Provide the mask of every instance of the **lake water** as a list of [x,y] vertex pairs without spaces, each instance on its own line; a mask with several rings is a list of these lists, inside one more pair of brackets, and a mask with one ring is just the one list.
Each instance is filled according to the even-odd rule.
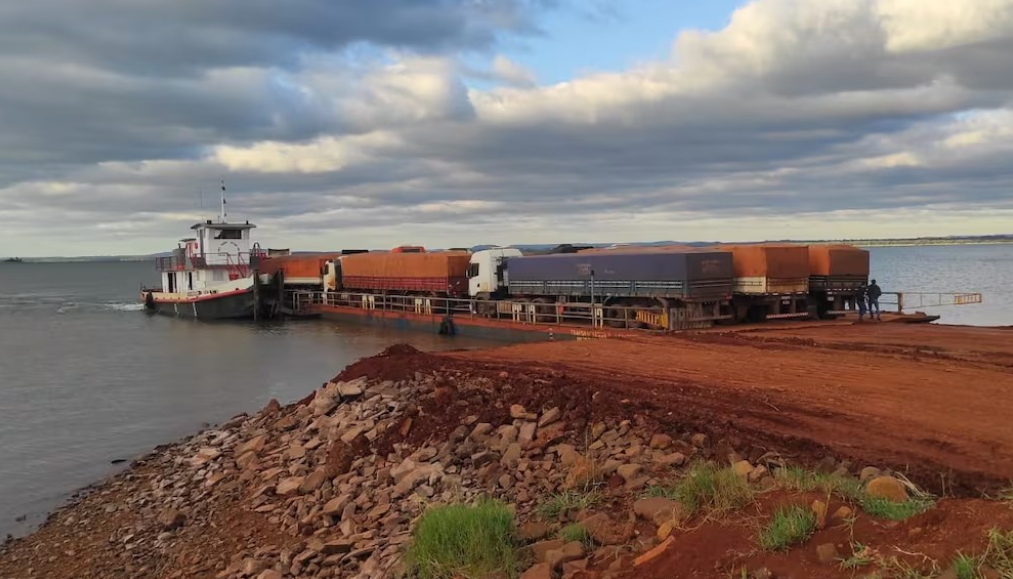
[[[484,346],[492,343],[418,333],[405,333],[320,321],[273,324],[192,322],[145,315],[137,302],[139,284],[153,284],[158,277],[148,263],[0,264],[0,535],[26,532],[75,490],[113,472],[112,459],[137,457],[154,447],[192,433],[206,423],[218,423],[240,412],[257,410],[273,397],[284,403],[299,399],[360,357],[371,355],[398,341],[429,350]],[[872,249],[873,272],[885,291],[983,292],[984,304],[926,310],[942,314],[946,323],[1013,326],[1013,245]]]
[[[876,278],[884,292],[911,292],[905,299],[908,306],[917,306],[919,298],[930,304],[939,297],[932,292],[959,292],[982,293],[984,303],[978,304],[944,307],[908,308],[941,315],[940,323],[963,325],[992,326],[1013,326],[1013,244],[997,245],[970,245],[923,247],[893,247],[871,248],[872,277]],[[924,292],[929,295],[919,296],[916,292]]]
[[411,333],[318,321],[264,324],[244,323],[204,323],[144,314],[138,302],[139,285],[158,283],[151,263],[0,264],[0,536],[28,531],[73,491],[116,471],[111,459],[133,458],[157,446],[193,433],[205,423],[217,423],[241,412],[259,409],[273,397],[284,403],[299,400],[356,359],[375,354],[395,342],[406,342],[426,351],[485,346],[491,342],[421,333]]

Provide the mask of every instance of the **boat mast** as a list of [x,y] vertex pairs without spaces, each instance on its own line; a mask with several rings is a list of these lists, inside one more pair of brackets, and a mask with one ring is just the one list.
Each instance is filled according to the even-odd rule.
[[220,216],[220,222],[225,223],[227,218],[226,207],[226,201],[225,196],[226,188],[225,183],[223,178],[221,181],[221,193]]

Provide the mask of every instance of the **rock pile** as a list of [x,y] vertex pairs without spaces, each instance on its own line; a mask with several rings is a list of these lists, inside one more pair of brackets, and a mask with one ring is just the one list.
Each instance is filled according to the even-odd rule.
[[[487,495],[516,505],[520,521],[526,521],[544,495],[606,482],[610,487],[634,492],[655,481],[654,471],[684,463],[693,446],[661,435],[646,439],[633,433],[631,421],[592,423],[586,415],[570,423],[561,407],[527,408],[519,404],[469,414],[468,392],[488,390],[487,379],[433,373],[406,380],[369,381],[364,378],[327,383],[301,403],[283,409],[275,402],[250,417],[244,415],[142,459],[127,473],[82,495],[79,505],[53,515],[61,524],[92,532],[89,521],[75,520],[66,513],[90,510],[112,526],[104,550],[110,564],[98,566],[92,576],[171,577],[213,576],[217,579],[309,577],[385,577],[402,568],[403,549],[410,539],[411,523],[428,504],[464,501]],[[622,544],[632,535],[632,526],[622,527],[603,515],[584,522],[597,544]],[[585,552],[579,543],[545,550],[544,560],[554,570],[577,571]],[[218,551],[202,544],[206,529],[236,523],[241,540]],[[423,401],[440,402],[454,398],[443,417],[425,413]],[[446,425],[416,444],[415,431],[425,432],[429,420]],[[579,513],[563,512],[560,520],[575,519]],[[481,419],[499,413],[498,421]]]
[[[157,450],[115,479],[84,492],[75,504],[56,513],[36,536],[7,545],[0,567],[0,579],[40,577],[211,579],[374,578],[401,576],[413,523],[428,505],[494,497],[514,505],[531,566],[524,579],[581,578],[590,567],[605,579],[633,566],[636,553],[619,556],[615,546],[639,543],[637,561],[648,561],[667,548],[682,516],[679,504],[664,498],[638,499],[647,486],[671,481],[675,470],[695,456],[716,454],[703,433],[645,432],[634,421],[593,414],[587,404],[531,404],[531,399],[511,394],[509,374],[497,376],[506,386],[494,388],[491,379],[458,371],[429,371],[396,380],[340,379],[325,384],[301,402],[284,408],[274,401],[254,415],[242,415],[180,443]],[[549,520],[536,511],[549,495],[584,492],[592,488],[603,489],[598,511],[577,507],[558,509]],[[729,462],[740,476],[754,482],[769,477],[766,456],[754,459],[755,465],[732,454]],[[579,523],[589,536],[586,542],[560,540],[549,535],[566,523]]]

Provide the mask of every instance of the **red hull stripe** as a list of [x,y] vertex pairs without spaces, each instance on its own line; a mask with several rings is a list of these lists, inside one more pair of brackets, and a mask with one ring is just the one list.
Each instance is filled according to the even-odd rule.
[[241,289],[227,292],[223,292],[212,294],[207,294],[191,298],[182,299],[162,298],[158,297],[158,292],[153,292],[153,300],[157,303],[190,303],[210,300],[249,293],[253,290],[249,289]]

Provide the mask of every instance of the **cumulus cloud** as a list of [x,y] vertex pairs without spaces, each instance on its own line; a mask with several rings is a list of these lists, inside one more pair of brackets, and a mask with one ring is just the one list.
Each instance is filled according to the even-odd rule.
[[[181,215],[192,215],[194,192],[228,175],[233,210],[260,222],[259,234],[312,247],[417,242],[453,245],[579,239],[749,238],[885,235],[882,211],[908,214],[904,233],[990,232],[1012,208],[1008,158],[1013,146],[1013,59],[1013,0],[952,3],[941,0],[757,0],[738,9],[720,31],[674,30],[671,57],[618,72],[591,74],[544,86],[521,64],[500,55],[488,57],[489,88],[467,87],[475,72],[462,65],[461,51],[495,48],[496,37],[536,30],[539,3],[501,0],[370,3],[361,14],[348,12],[349,3],[300,1],[306,13],[273,20],[257,1],[243,18],[224,20],[215,4],[133,2],[118,18],[139,24],[141,13],[160,23],[143,33],[105,34],[114,21],[52,39],[63,25],[32,20],[29,5],[0,8],[0,29],[21,29],[15,36],[0,35],[0,74],[20,81],[0,85],[0,106],[17,114],[1,116],[0,223],[30,234],[32,216],[56,213],[111,243],[138,230],[116,226],[125,220],[145,224],[146,239],[175,236]],[[204,55],[158,53],[174,23],[194,23],[179,40],[189,39]],[[134,54],[112,55],[116,42],[135,47]]]
[[497,55],[493,61],[492,66],[492,71],[494,77],[511,86],[523,88],[531,88],[537,86],[537,79],[534,73],[530,70],[502,55]]

